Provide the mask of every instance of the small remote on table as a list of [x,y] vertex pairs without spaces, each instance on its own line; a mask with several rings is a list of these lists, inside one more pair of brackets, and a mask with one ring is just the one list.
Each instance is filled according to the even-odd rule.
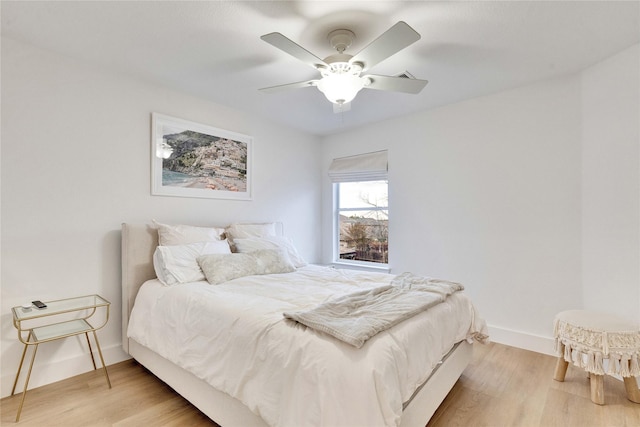
[[32,301],[32,304],[36,307],[40,309],[45,308],[48,306],[41,301],[39,300],[35,300],[37,301]]

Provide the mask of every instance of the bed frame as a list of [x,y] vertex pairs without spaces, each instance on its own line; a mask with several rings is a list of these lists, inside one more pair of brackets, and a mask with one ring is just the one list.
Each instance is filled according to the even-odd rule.
[[[142,365],[167,384],[215,422],[224,427],[245,426],[267,427],[266,423],[238,400],[220,391],[135,341],[127,337],[128,322],[138,290],[145,281],[156,278],[152,260],[153,253],[158,244],[157,230],[148,224],[131,224],[123,223],[122,228],[122,344],[124,350]],[[472,354],[472,345],[462,340],[443,359],[425,382],[405,405],[401,422],[401,427],[424,427],[460,376],[470,361]]]

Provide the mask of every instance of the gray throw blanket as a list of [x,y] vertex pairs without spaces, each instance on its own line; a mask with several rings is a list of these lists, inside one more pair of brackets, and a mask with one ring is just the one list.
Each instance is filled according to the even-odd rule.
[[387,329],[429,308],[442,302],[451,294],[464,289],[462,285],[457,283],[417,276],[410,273],[403,273],[395,278],[387,285],[342,296],[318,306],[308,311],[288,313],[283,313],[284,317],[298,322],[316,330],[324,332],[358,348],[362,347],[367,340],[379,332]]

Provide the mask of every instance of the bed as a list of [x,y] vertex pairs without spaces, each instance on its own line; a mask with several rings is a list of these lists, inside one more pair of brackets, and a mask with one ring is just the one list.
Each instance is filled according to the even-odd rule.
[[[353,274],[324,267],[306,266],[289,273],[240,278],[214,286],[202,281],[168,287],[158,283],[152,257],[158,244],[158,231],[148,224],[122,224],[122,333],[124,350],[218,424],[225,427],[309,425],[382,425],[425,426],[435,411],[471,360],[473,337],[483,339],[486,327],[462,291],[430,310],[441,316],[450,316],[454,305],[464,311],[454,315],[466,324],[448,327],[457,330],[448,337],[437,336],[421,354],[395,347],[398,341],[421,342],[414,337],[431,333],[414,330],[435,321],[422,313],[373,337],[359,349],[327,335],[282,317],[278,310],[295,306],[316,304],[313,299],[306,301],[302,289],[296,289],[291,283],[302,283],[316,276],[333,284],[338,276]],[[219,301],[222,295],[230,295],[228,304],[216,309],[215,336],[224,343],[212,346],[207,330],[195,332],[197,326],[179,327],[201,309],[181,310],[176,301],[183,299],[203,303],[212,292]],[[178,326],[179,334],[167,342],[180,342],[177,348],[151,342],[151,324],[161,324],[165,331]],[[239,301],[256,301],[255,309],[249,311],[250,302],[245,303],[246,317],[230,320],[226,327],[221,312],[232,305],[234,298]],[[269,315],[269,325],[248,338],[239,337],[250,325],[263,323],[255,313],[261,311]],[[178,324],[163,313],[145,325],[140,321],[159,314],[159,301],[167,302],[166,312],[178,312]],[[248,352],[247,348],[267,335],[282,339],[282,343],[266,342],[262,347]],[[255,353],[257,361],[226,353],[235,345],[242,345],[244,353]],[[208,348],[208,352],[196,353],[181,346],[188,342],[196,342],[195,348]],[[437,360],[419,360],[428,352],[438,353]],[[352,273],[358,278],[379,278],[368,273]],[[293,330],[294,337],[280,337],[283,330]],[[306,349],[300,350],[293,346],[302,340]],[[199,364],[211,368],[214,372],[203,372]],[[272,296],[287,293],[287,301]],[[261,289],[264,279],[269,287],[268,292]],[[410,378],[406,371],[420,371]],[[240,329],[232,329],[246,318]],[[181,296],[183,292],[193,292],[188,296]],[[342,366],[342,360],[353,364]],[[184,339],[193,330],[193,337]],[[139,292],[138,306],[134,309]],[[256,381],[260,376],[267,380]]]

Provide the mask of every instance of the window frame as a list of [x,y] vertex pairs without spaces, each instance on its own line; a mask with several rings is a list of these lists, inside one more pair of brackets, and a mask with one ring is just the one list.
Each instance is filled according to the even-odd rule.
[[[389,182],[387,178],[384,179],[377,179],[353,181],[335,182],[332,183],[333,204],[333,234],[332,264],[369,269],[390,271],[390,265],[388,259],[386,263],[369,261],[344,259],[340,258],[340,216],[342,212],[383,211],[387,211],[387,220],[388,222],[389,210],[389,203],[388,198]],[[373,181],[386,181],[387,187],[387,203],[385,207],[371,206],[360,208],[340,208],[340,185],[356,182],[370,182]],[[387,235],[387,246],[389,243],[389,239]],[[389,252],[387,247],[387,257]]]

